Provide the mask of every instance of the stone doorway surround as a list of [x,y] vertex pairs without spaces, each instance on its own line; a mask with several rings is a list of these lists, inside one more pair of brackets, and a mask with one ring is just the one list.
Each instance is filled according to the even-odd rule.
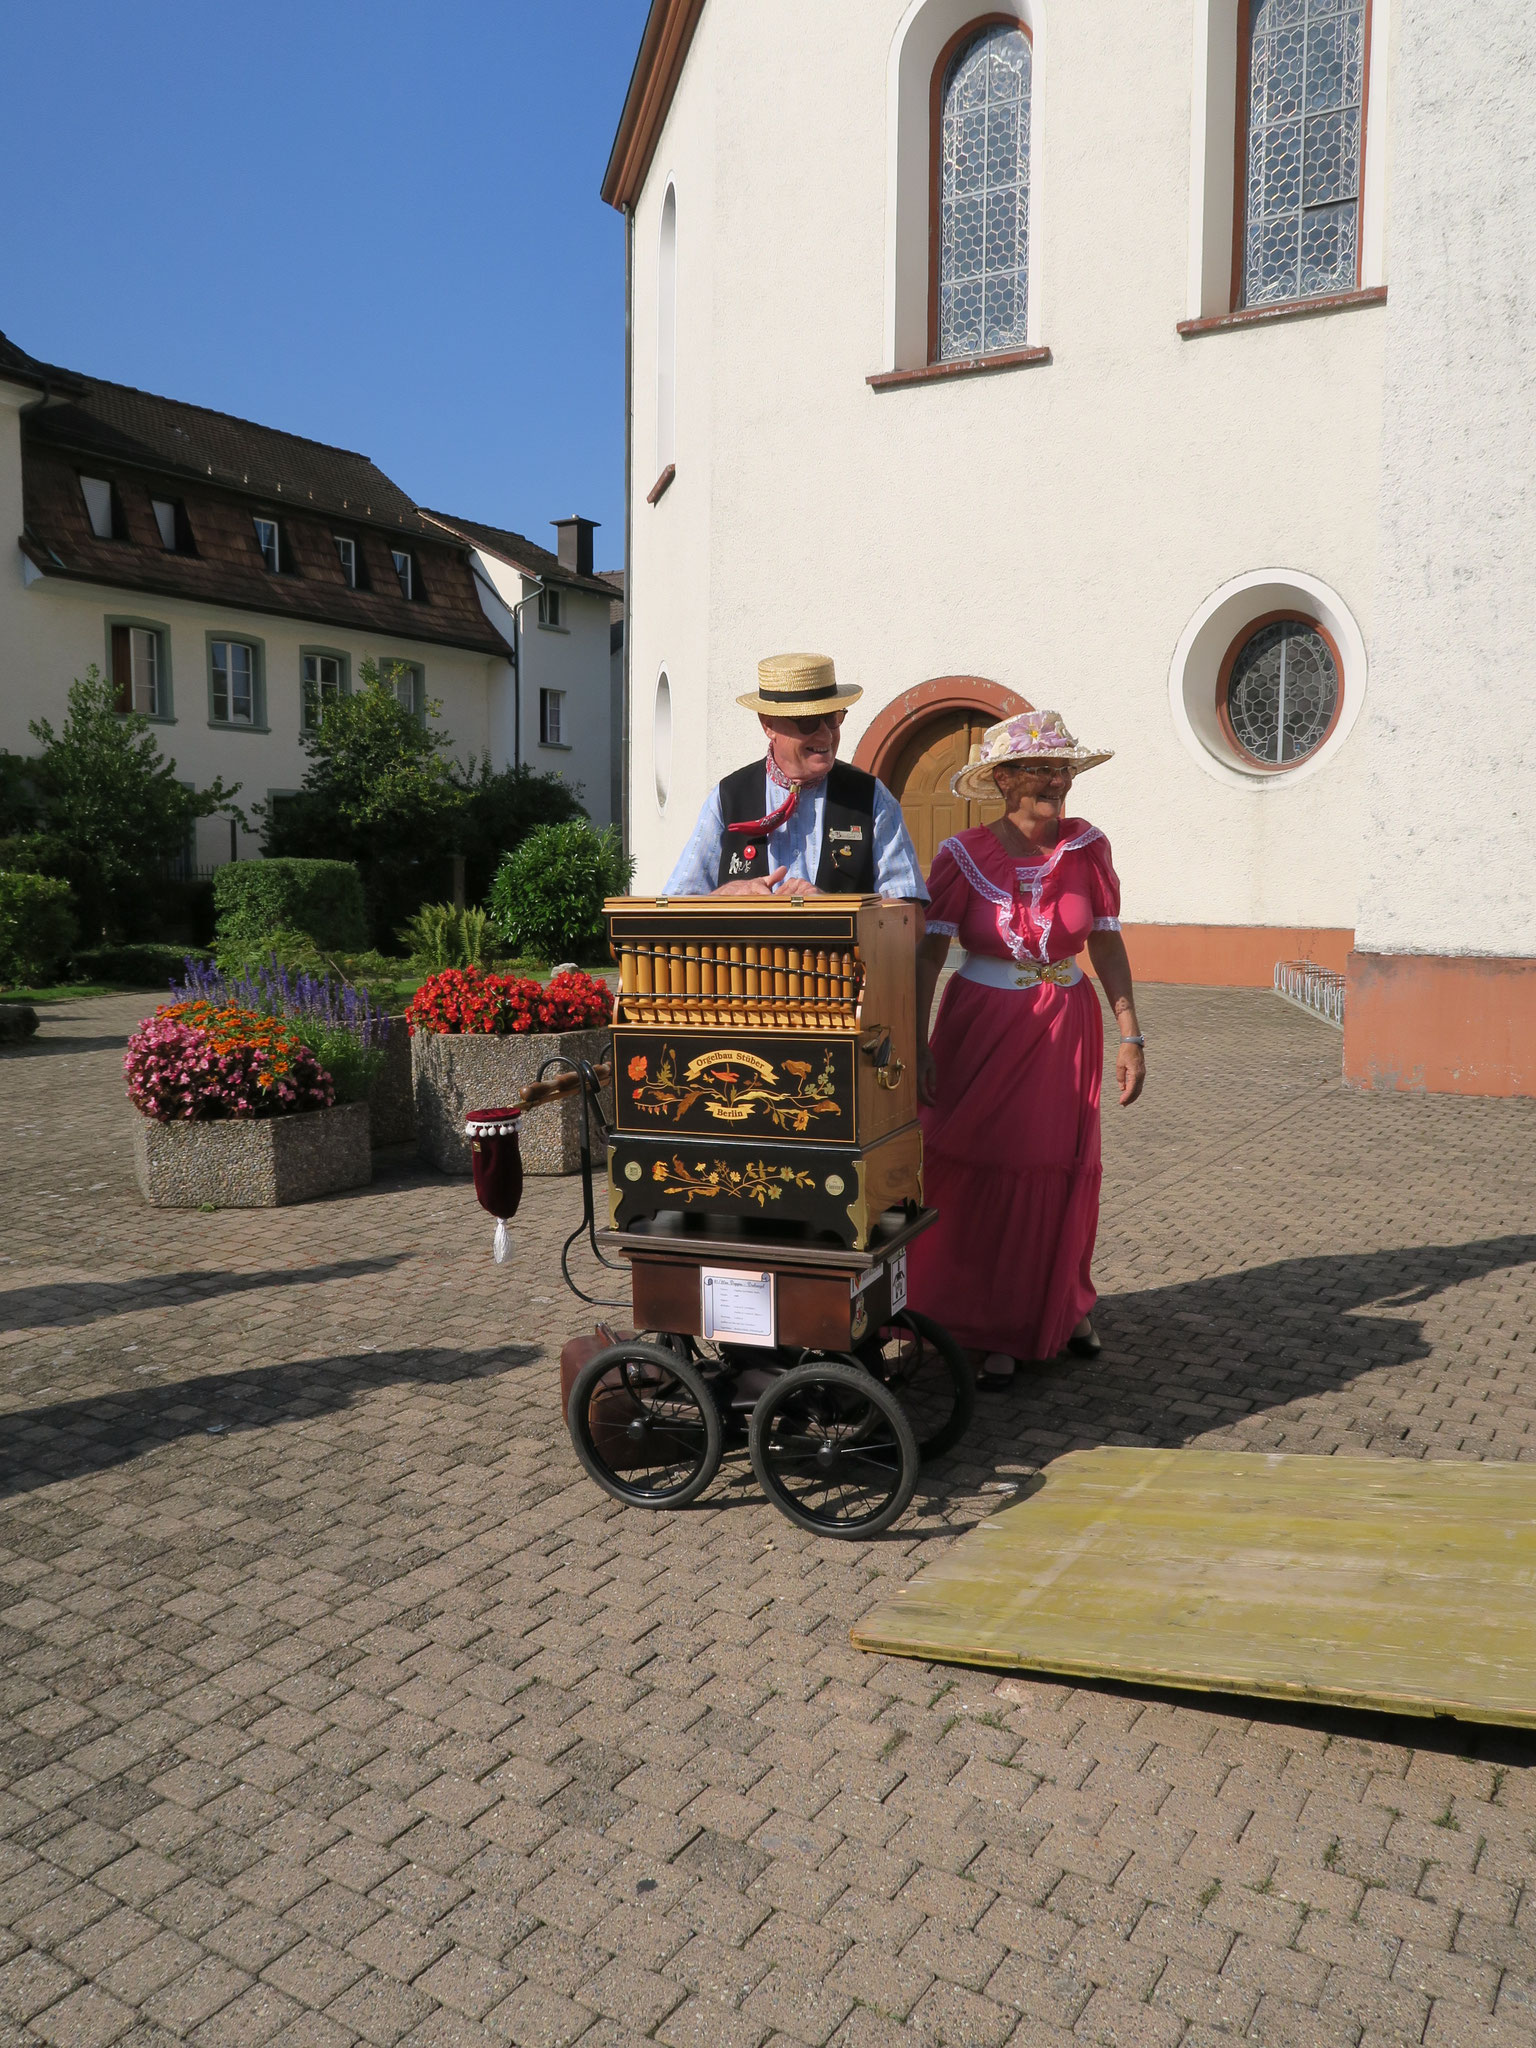
[[1032,707],[1022,695],[982,676],[952,675],[929,679],[901,693],[874,718],[857,745],[853,764],[879,777],[899,800],[925,874],[945,836],[1000,815],[1001,805],[968,803],[950,796],[950,777],[965,764],[970,749],[989,725]]

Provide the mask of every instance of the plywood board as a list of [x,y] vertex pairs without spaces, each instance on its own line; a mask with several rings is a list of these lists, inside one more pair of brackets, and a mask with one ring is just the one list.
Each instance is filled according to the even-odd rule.
[[1108,1448],[1066,1455],[1049,1466],[1039,1491],[984,1522],[852,1629],[852,1642],[866,1650],[983,1666],[1333,1703],[1536,1728],[1536,1464]]

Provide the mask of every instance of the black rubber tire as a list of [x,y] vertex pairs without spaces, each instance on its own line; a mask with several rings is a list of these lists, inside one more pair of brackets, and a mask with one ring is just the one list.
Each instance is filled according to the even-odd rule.
[[[576,1376],[567,1405],[567,1427],[577,1455],[589,1475],[609,1495],[625,1504],[658,1509],[677,1509],[695,1500],[714,1478],[722,1458],[723,1433],[716,1403],[698,1366],[669,1346],[630,1340],[594,1355]],[[638,1451],[650,1435],[674,1452],[653,1467],[617,1466],[605,1457],[598,1430],[609,1432],[622,1428]],[[594,1402],[601,1399],[611,1410],[606,1418],[594,1419]]]
[[[961,1440],[973,1419],[977,1395],[975,1372],[963,1350],[944,1328],[918,1312],[904,1308],[871,1334],[860,1349],[871,1371],[902,1399],[924,1460],[940,1457]],[[913,1359],[907,1376],[920,1371],[928,1384],[920,1391],[915,1387],[904,1397],[903,1361],[890,1361],[883,1356],[883,1346],[891,1335],[914,1336],[933,1351],[933,1361]],[[949,1381],[949,1413],[943,1414],[944,1401],[938,1381],[941,1377]]]
[[896,1521],[912,1499],[921,1461],[914,1434],[896,1396],[862,1367],[841,1361],[821,1360],[801,1364],[776,1379],[753,1407],[747,1436],[751,1463],[766,1496],[793,1524],[819,1535],[854,1540],[878,1534]]

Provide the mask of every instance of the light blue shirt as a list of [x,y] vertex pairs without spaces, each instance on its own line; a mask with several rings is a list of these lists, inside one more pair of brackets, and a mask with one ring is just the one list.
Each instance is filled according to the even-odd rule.
[[[896,798],[877,780],[873,816],[875,889],[881,896],[923,902],[929,901],[916,852]],[[791,818],[771,831],[768,838],[768,869],[786,868],[787,878],[815,884],[823,852],[826,783],[805,786]],[[691,837],[668,879],[664,893],[671,896],[712,894],[718,885],[720,858],[725,829],[718,785],[707,798]],[[769,766],[766,795],[770,810],[778,807],[790,791]]]

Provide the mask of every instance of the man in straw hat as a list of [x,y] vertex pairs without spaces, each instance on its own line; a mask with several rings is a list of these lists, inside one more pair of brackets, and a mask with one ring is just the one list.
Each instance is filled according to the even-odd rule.
[[744,707],[757,712],[768,742],[766,756],[726,776],[710,795],[666,886],[666,895],[813,893],[876,893],[893,899],[927,900],[918,859],[896,799],[877,779],[836,759],[845,709],[863,694],[858,686],[838,684],[831,658],[812,654],[779,654],[759,661],[757,691],[737,698]]

